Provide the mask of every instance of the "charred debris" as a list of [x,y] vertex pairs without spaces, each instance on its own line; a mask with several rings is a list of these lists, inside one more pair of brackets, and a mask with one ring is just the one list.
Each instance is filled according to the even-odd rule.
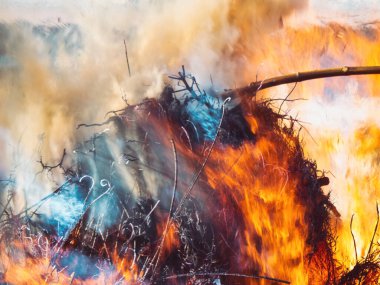
[[[50,265],[51,269],[63,270],[75,280],[84,280],[100,274],[99,262],[114,270],[121,270],[114,264],[116,260],[126,259],[131,262],[124,268],[135,274],[135,284],[250,284],[255,280],[270,284],[289,284],[289,280],[284,280],[276,276],[263,276],[261,264],[251,264],[241,271],[236,254],[240,246],[237,236],[245,229],[239,221],[242,214],[236,201],[226,193],[231,202],[227,204],[219,192],[215,192],[204,177],[203,171],[214,148],[222,149],[228,147],[239,148],[245,143],[255,144],[258,138],[266,137],[275,143],[279,150],[287,159],[289,178],[297,181],[296,188],[297,201],[307,209],[304,218],[309,226],[306,240],[309,250],[307,254],[309,263],[320,264],[313,270],[320,271],[322,284],[375,284],[380,275],[379,247],[373,241],[366,257],[358,260],[354,268],[350,270],[341,266],[334,258],[335,233],[332,227],[332,220],[339,218],[339,213],[321,187],[328,185],[330,180],[317,168],[316,163],[304,157],[299,131],[298,121],[273,109],[271,100],[259,101],[252,99],[262,84],[256,83],[244,89],[238,103],[229,101],[228,95],[239,95],[239,91],[228,90],[220,96],[207,93],[200,87],[195,78],[182,69],[177,76],[170,76],[175,84],[166,86],[158,99],[144,99],[140,104],[128,105],[121,110],[110,112],[107,122],[93,124],[81,124],[77,128],[105,126],[107,130],[94,134],[92,138],[79,144],[66,164],[67,150],[58,163],[50,165],[40,160],[43,171],[62,170],[67,180],[51,194],[21,213],[14,214],[11,207],[13,180],[2,180],[0,186],[3,193],[8,193],[7,203],[1,206],[0,217],[0,242],[10,244],[20,238],[20,228],[29,235],[47,240],[52,248]],[[52,218],[42,210],[49,202],[53,205],[65,204],[67,208],[58,208]],[[217,222],[214,216],[221,211],[226,212],[229,220],[228,226]],[[37,258],[46,253],[29,247],[25,249],[26,255]],[[257,121],[258,128],[253,132],[247,120],[251,116]],[[121,275],[116,284],[133,283]],[[5,274],[0,267],[0,282]],[[75,265],[74,259],[81,263],[80,269]],[[262,246],[258,236],[256,247]],[[173,242],[173,232],[177,237]]]

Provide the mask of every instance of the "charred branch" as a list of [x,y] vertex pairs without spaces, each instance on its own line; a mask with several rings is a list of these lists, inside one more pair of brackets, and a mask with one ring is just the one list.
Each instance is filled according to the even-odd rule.
[[60,161],[55,165],[49,165],[43,162],[42,158],[41,156],[39,162],[42,168],[42,172],[44,170],[47,170],[49,172],[53,170],[53,169],[60,168],[64,170],[65,171],[64,167],[63,166],[64,160],[67,154],[66,149],[64,149]]
[[330,181],[328,177],[326,176],[322,177],[321,177],[317,179],[318,186],[320,187],[329,185]]
[[92,127],[103,126],[108,124],[112,122],[113,118],[112,120],[113,117],[111,117],[105,121],[101,123],[97,123],[87,124],[84,123],[80,124],[77,125],[77,129],[81,128],[82,127]]

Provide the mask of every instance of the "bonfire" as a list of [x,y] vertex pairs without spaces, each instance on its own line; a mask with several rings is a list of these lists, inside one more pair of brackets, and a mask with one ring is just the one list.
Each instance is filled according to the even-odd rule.
[[[50,195],[16,215],[8,210],[9,199],[1,214],[2,279],[9,284],[67,283],[72,284],[92,283],[127,284],[251,284],[255,281],[289,284],[296,277],[310,284],[375,284],[380,279],[379,246],[372,240],[368,253],[351,268],[342,267],[334,256],[335,237],[331,221],[333,217],[339,218],[339,212],[321,188],[330,182],[324,172],[318,171],[316,163],[305,157],[297,126],[300,122],[272,108],[270,99],[262,101],[251,100],[259,89],[291,81],[296,82],[326,75],[345,75],[380,72],[378,67],[341,69],[298,74],[253,84],[245,88],[229,91],[217,96],[211,96],[201,89],[195,78],[182,68],[178,76],[170,76],[178,84],[166,86],[158,99],[145,99],[137,105],[128,105],[119,111],[111,111],[107,122],[92,124],[80,124],[77,128],[109,125],[109,129],[80,144],[73,152],[70,166],[65,165],[66,151],[57,165],[50,166],[40,160],[43,171],[61,168],[67,180]],[[39,211],[48,205],[55,213],[50,217]],[[234,103],[227,95],[240,96],[240,103]],[[55,206],[67,203],[66,210]],[[374,237],[377,232],[377,220]]]
[[[0,180],[0,284],[200,284],[220,285],[229,284],[321,284],[331,285],[380,284],[379,207],[374,199],[367,206],[376,212],[376,217],[361,227],[371,226],[369,239],[355,231],[355,213],[349,213],[351,218],[347,227],[347,213],[342,213],[332,196],[330,182],[335,176],[350,177],[350,173],[332,173],[316,164],[319,158],[308,156],[304,139],[308,127],[303,120],[290,114],[285,105],[303,98],[293,98],[293,92],[301,82],[325,78],[380,74],[380,66],[368,65],[346,66],[308,71],[294,70],[293,74],[256,80],[246,86],[221,90],[216,87],[210,74],[211,86],[203,87],[198,77],[182,66],[177,74],[168,74],[156,96],[139,95],[139,101],[131,103],[126,95],[119,107],[106,113],[104,121],[65,121],[65,124],[75,124],[76,131],[86,133],[70,147],[59,149],[61,156],[55,160],[45,157],[37,150],[39,172],[34,173],[33,184],[43,175],[57,185],[46,195],[33,199],[17,173],[19,167]],[[257,95],[265,90],[285,84],[293,84],[290,90],[278,98]],[[128,78],[133,77],[132,58],[128,50],[128,40],[123,40]],[[370,141],[361,148],[376,149]],[[33,28],[33,32],[45,34],[43,28]],[[370,129],[362,129],[362,133],[375,132]],[[371,164],[379,163],[377,156]]]

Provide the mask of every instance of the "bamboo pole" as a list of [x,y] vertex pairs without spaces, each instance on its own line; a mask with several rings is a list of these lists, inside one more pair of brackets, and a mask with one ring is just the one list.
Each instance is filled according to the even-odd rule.
[[380,74],[380,66],[359,66],[351,67],[343,66],[345,67],[337,68],[325,69],[310,71],[303,72],[299,72],[292,74],[275,77],[256,82],[252,82],[250,85],[243,87],[226,91],[222,93],[222,97],[232,97],[238,94],[239,95],[255,96],[257,91],[272,87],[280,85],[311,80],[315,79],[333,77],[342,76],[361,75]]

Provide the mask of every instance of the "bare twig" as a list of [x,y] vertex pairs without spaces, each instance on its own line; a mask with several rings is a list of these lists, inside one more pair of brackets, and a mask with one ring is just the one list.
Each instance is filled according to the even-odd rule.
[[175,143],[172,138],[171,142],[173,150],[173,153],[175,165],[175,172],[174,179],[173,192],[172,196],[171,201],[169,212],[169,217],[170,219],[173,213],[173,207],[176,193],[178,178],[178,159],[176,150]]
[[73,272],[70,277],[71,277],[70,284],[71,285],[72,285],[75,278],[75,272]]
[[154,211],[157,207],[160,202],[160,200],[158,200],[155,205],[154,205],[150,211],[145,217],[143,221],[143,222],[147,222],[150,216]]
[[367,260],[371,253],[372,247],[374,243],[374,239],[377,232],[380,216],[379,214],[379,210],[378,203],[376,203],[377,219],[373,234],[370,245],[369,246],[368,252],[365,260]]
[[50,171],[49,172],[56,168],[62,168],[63,170],[63,163],[67,153],[66,154],[66,149],[64,149],[60,161],[55,165],[49,165],[45,164],[42,160],[42,158],[41,156],[39,162],[42,168],[42,172],[44,170]]
[[80,124],[77,125],[77,129],[78,129],[82,127],[90,127],[99,126],[103,126],[112,122],[113,118],[114,117],[111,117],[105,121],[101,123],[85,124],[84,123]]
[[127,62],[129,77],[131,77],[131,73],[129,61],[127,48],[126,41],[125,39],[124,41],[125,53]]
[[[186,91],[188,91],[193,99],[194,98],[198,97],[198,95],[204,95],[205,93],[206,92],[200,90],[199,86],[194,76],[187,74],[186,73],[184,65],[182,65],[182,72],[178,72],[178,76],[169,76],[169,78],[176,80],[183,83],[184,86],[178,85],[184,88],[174,91],[174,93],[175,93]],[[191,82],[190,84],[187,80],[188,78]],[[195,91],[194,87],[195,85],[196,89]]]
[[114,190],[114,187],[109,184],[108,185],[104,184],[101,183],[101,186],[108,186],[108,189],[96,198],[88,205],[83,205],[83,208],[81,212],[80,216],[75,223],[72,224],[70,228],[66,231],[64,238],[61,240],[61,244],[60,245],[57,249],[51,260],[50,264],[53,264],[58,257],[58,254],[63,247],[66,242],[69,238],[71,234],[77,226],[78,225],[82,222],[83,217],[85,216],[87,212],[92,206],[94,204],[99,200],[106,195],[110,194],[110,192]]
[[279,279],[261,275],[252,275],[235,273],[215,272],[207,272],[203,273],[194,273],[180,274],[164,277],[165,280],[182,278],[187,277],[195,277],[199,276],[208,277],[216,277],[220,276],[237,277],[241,278],[258,279],[271,281],[279,283],[288,284],[290,284],[290,282],[286,280]]
[[350,229],[354,245],[355,253],[356,263],[358,262],[357,249],[356,242],[352,229],[352,225],[353,223],[354,213],[351,218],[350,225]]
[[[178,172],[178,161],[176,149],[173,139],[171,139],[171,143],[172,145],[174,158],[175,166],[175,171],[173,188],[170,206],[169,210],[169,214],[167,220],[161,241],[159,246],[152,260],[152,264],[157,256],[157,259],[153,268],[151,280],[153,280],[157,266],[161,256],[161,251],[166,238],[167,233],[170,227],[172,221],[173,207],[177,188]],[[146,274],[149,270],[149,268],[148,268]]]
[[13,196],[11,195],[8,199],[6,204],[4,206],[3,210],[0,214],[0,220],[1,218],[6,211],[9,205],[12,200]]
[[[114,116],[119,116],[119,114],[117,113],[124,112],[125,112],[126,108],[121,108],[123,109],[108,111],[105,115],[106,118],[109,114],[114,114]],[[128,104],[127,102],[126,104]]]
[[192,190],[199,178],[210,156],[216,141],[216,139],[220,130],[221,125],[223,120],[225,109],[225,104],[231,100],[230,96],[229,98],[225,99],[225,100],[222,105],[222,115],[213,141],[205,158],[199,170],[195,176],[192,182],[185,193],[178,206],[173,216],[175,217],[181,212],[183,205],[190,194]]
[[26,213],[32,209],[36,207],[41,207],[43,203],[44,203],[49,199],[55,196],[67,186],[73,184],[72,180],[70,179],[69,179],[65,182],[51,193],[46,196],[36,203],[30,206],[18,214],[16,215],[19,216],[20,216]]
[[300,101],[305,101],[309,100],[305,98],[287,99],[277,98],[273,98],[271,99],[267,99],[260,101],[263,102],[267,102],[269,103],[275,101],[293,102]]
[[279,113],[280,115],[281,109],[285,101],[288,100],[289,96],[292,94],[296,87],[298,82],[295,82],[294,86],[293,87],[286,97],[285,98],[281,103],[278,111],[278,115]]

